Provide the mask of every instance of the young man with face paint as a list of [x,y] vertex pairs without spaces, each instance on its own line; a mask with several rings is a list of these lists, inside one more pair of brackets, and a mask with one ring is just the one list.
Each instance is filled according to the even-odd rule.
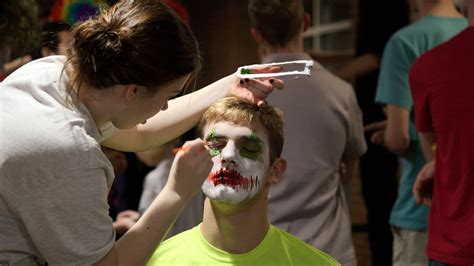
[[277,183],[286,168],[286,160],[280,157],[283,145],[283,124],[280,111],[270,106],[260,107],[232,97],[222,99],[211,106],[203,116],[199,125],[199,129],[212,157],[213,167],[207,179],[202,185],[202,189],[206,196],[204,207],[203,222],[198,226],[161,243],[147,265],[340,265],[336,260],[299,239],[269,224],[267,216],[267,198],[270,185]]

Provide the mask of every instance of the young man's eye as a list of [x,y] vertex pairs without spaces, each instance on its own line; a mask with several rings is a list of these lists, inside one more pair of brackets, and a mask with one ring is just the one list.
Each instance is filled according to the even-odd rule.
[[246,145],[248,144],[243,145],[240,149],[240,156],[256,161],[262,161],[261,148],[261,146],[257,143],[258,144]]
[[225,144],[221,143],[222,142],[211,141],[207,141],[206,144],[208,146],[209,150],[209,152],[212,157],[220,155],[222,149],[224,148]]
[[242,148],[246,151],[254,153],[260,152],[261,150],[261,146],[257,143],[247,143],[249,144],[245,144]]
[[250,153],[258,153],[259,151],[254,149],[244,148],[243,149],[244,151]]
[[205,144],[211,149],[222,149],[224,145],[223,144],[218,142],[209,141]]
[[208,144],[207,146],[211,149],[220,149],[220,146],[215,144]]

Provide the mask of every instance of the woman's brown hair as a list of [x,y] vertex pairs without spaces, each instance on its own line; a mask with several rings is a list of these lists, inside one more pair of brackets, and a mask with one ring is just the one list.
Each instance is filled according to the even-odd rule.
[[169,7],[157,0],[122,0],[110,8],[101,12],[97,17],[89,19],[73,28],[73,40],[69,50],[67,63],[72,66],[71,82],[75,90],[79,90],[83,83],[98,89],[105,88],[119,84],[123,85],[134,84],[151,88],[161,85],[190,73],[194,73],[199,69],[201,64],[198,45],[196,39],[188,26]]

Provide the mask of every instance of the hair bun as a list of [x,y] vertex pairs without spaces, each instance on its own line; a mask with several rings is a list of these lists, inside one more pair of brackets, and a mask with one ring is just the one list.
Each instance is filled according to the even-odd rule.
[[198,44],[189,27],[183,23],[172,10],[160,1],[154,0],[130,0],[128,1],[119,1],[113,6],[108,9],[102,10],[99,15],[74,26],[72,43],[68,53],[68,61],[73,67],[72,83],[79,87],[82,81],[95,88],[104,88],[119,84],[133,84],[158,89],[161,85],[196,71],[200,65]]
[[[104,55],[107,59],[112,60],[117,60],[122,50],[122,43],[121,39],[119,35],[116,31],[109,29],[108,29],[98,38],[102,38],[104,42],[104,45],[102,46]],[[100,45],[99,48],[101,47]]]
[[73,48],[79,57],[83,58],[82,64],[92,66],[91,70],[96,73],[103,73],[103,71],[114,71],[114,66],[123,59],[124,40],[123,39],[127,37],[126,31],[123,32],[123,36],[122,38],[121,33],[111,27],[110,24],[105,21],[97,19],[89,19],[78,26],[74,33]]
[[109,40],[113,41],[119,39],[120,39],[120,38],[117,32],[113,31],[114,30],[110,30],[105,33],[105,34],[108,38]]

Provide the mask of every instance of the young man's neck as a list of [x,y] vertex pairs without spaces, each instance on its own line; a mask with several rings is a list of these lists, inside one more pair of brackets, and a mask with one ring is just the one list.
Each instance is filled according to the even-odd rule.
[[264,44],[266,50],[269,54],[282,53],[303,53],[304,51],[303,40],[302,36],[294,39],[284,46],[277,46],[271,45],[267,43]]
[[241,254],[249,252],[254,249],[262,242],[266,235],[269,227],[267,216],[267,202],[266,198],[267,193],[262,193],[256,201],[244,206],[241,205],[231,206],[215,202],[213,202],[207,197],[204,204],[204,217],[200,229],[205,239],[213,246],[224,251],[234,254]]
[[420,11],[420,15],[423,16],[430,15],[444,17],[463,17],[463,16],[456,8],[452,0],[441,0],[437,2],[432,2],[428,1],[424,4]]

